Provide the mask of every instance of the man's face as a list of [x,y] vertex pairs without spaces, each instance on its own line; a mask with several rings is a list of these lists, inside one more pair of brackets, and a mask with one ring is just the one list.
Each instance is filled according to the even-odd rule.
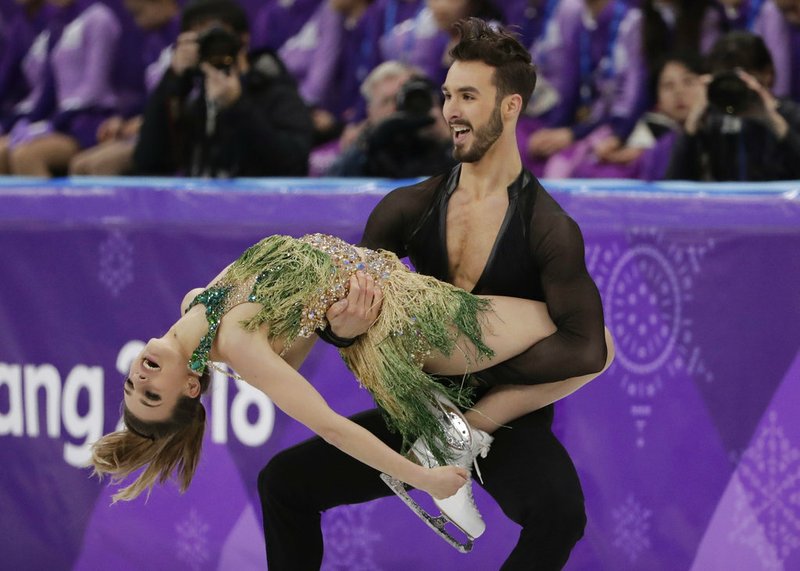
[[494,68],[482,62],[470,61],[471,62],[456,61],[451,66],[442,89],[444,98],[443,113],[450,130],[454,148],[453,155],[456,160],[467,163],[478,162],[494,144],[503,132],[503,125],[500,109],[500,103],[497,99],[497,90],[493,83]]
[[775,3],[782,13],[784,17],[791,25],[800,26],[800,0],[775,0]]

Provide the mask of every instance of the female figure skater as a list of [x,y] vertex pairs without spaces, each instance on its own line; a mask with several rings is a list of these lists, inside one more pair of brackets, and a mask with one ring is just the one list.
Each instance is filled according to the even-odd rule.
[[[394,478],[442,499],[453,495],[467,482],[469,474],[465,467],[444,465],[452,459],[446,427],[440,422],[442,393],[461,405],[468,404],[468,387],[446,388],[429,375],[463,375],[480,370],[512,357],[556,330],[543,303],[515,298],[472,295],[449,284],[410,271],[391,253],[354,247],[334,237],[316,234],[297,239],[284,236],[270,236],[247,250],[204,289],[191,290],[184,299],[181,318],[160,338],[150,340],[133,363],[124,384],[124,418],[126,429],[106,435],[94,445],[92,462],[96,475],[111,474],[114,484],[143,466],[147,466],[135,481],[115,494],[114,500],[130,500],[176,473],[182,491],[188,487],[198,463],[206,415],[199,397],[208,387],[210,361],[226,362],[246,381],[269,396],[275,405],[351,456]],[[423,460],[424,468],[388,447],[366,430],[330,409],[311,384],[296,372],[313,344],[314,331],[326,325],[325,312],[330,305],[347,295],[347,287],[358,271],[370,276],[383,291],[382,310],[369,330],[341,353],[346,362],[408,444],[421,441],[437,462]],[[562,383],[565,396],[588,381],[588,377]]]

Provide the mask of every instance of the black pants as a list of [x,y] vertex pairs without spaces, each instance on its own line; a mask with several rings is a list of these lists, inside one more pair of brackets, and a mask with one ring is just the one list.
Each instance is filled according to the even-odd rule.
[[[552,406],[508,423],[512,428],[502,428],[494,433],[495,440],[486,459],[480,460],[485,487],[507,516],[522,527],[518,542],[503,566],[502,570],[557,570],[564,566],[574,545],[582,536],[586,521],[582,490],[573,464],[566,451],[551,432]],[[258,488],[262,506],[269,571],[317,571],[324,557],[320,524],[321,512],[332,507],[363,502],[392,494],[378,476],[378,472],[342,452],[319,438],[314,438],[275,455],[259,475]],[[351,417],[396,450],[401,446],[398,436],[389,432],[378,410],[370,410]]]

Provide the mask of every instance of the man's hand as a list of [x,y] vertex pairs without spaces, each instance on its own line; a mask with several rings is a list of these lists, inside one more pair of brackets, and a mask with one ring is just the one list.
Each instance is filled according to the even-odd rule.
[[199,46],[197,40],[198,36],[196,32],[189,31],[180,34],[177,38],[173,52],[170,66],[173,72],[177,75],[182,75],[186,70],[197,66],[199,61]]
[[326,314],[331,330],[337,337],[346,338],[354,338],[366,332],[371,324],[376,320],[380,312],[383,296],[382,290],[376,286],[372,277],[362,272],[358,272],[350,278],[348,295],[331,306]]
[[202,63],[201,68],[205,76],[205,89],[207,99],[214,102],[218,107],[223,109],[228,107],[234,103],[241,97],[242,91],[241,82],[238,73],[235,68],[228,72],[216,68],[206,63]]

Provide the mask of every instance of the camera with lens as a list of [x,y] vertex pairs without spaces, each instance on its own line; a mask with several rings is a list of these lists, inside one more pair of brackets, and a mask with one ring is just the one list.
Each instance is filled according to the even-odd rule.
[[417,116],[427,116],[434,107],[435,99],[434,91],[432,83],[427,79],[423,77],[412,77],[401,86],[396,96],[396,108],[398,112],[405,113]]
[[198,50],[200,63],[207,63],[220,70],[227,72],[235,65],[238,54],[242,47],[242,42],[238,36],[221,27],[213,27],[203,33],[198,38]]
[[757,93],[748,87],[735,71],[724,71],[714,75],[707,89],[708,102],[723,113],[736,116],[742,116],[757,109],[761,100]]

